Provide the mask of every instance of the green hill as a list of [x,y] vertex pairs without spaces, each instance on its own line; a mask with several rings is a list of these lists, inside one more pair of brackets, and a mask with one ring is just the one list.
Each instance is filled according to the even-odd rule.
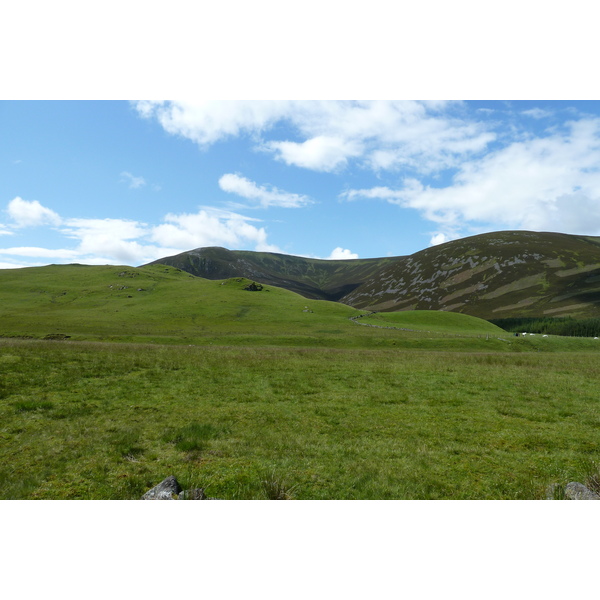
[[[82,340],[105,340],[166,343],[291,345],[345,347],[374,347],[387,346],[430,347],[435,339],[451,334],[483,336],[492,331],[498,335],[507,333],[487,322],[464,315],[431,311],[418,315],[388,313],[366,316],[356,309],[337,302],[307,299],[293,292],[273,286],[258,286],[248,279],[239,277],[216,281],[196,277],[177,268],[155,265],[136,268],[118,266],[51,265],[46,267],[0,270],[0,336]],[[413,332],[397,331],[408,327]],[[450,347],[456,340],[448,338]]]
[[284,289],[269,286],[260,291],[244,290],[252,281],[243,278],[215,281],[198,278],[176,268],[155,265],[137,268],[116,266],[51,265],[50,266],[0,271],[0,334],[5,335],[55,335],[111,337],[135,336],[194,337],[209,335],[259,334],[264,336],[278,334],[300,335],[322,327],[354,326],[347,319],[358,312],[354,309],[338,303],[310,300]]
[[409,331],[447,333],[465,335],[481,335],[485,334],[498,335],[506,335],[506,331],[495,325],[483,319],[462,314],[442,311],[417,310],[413,311],[389,312],[377,313],[361,318],[360,323],[369,324],[381,327],[394,327]]

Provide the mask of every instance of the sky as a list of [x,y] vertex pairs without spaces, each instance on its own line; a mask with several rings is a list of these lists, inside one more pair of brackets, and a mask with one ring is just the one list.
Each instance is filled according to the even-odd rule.
[[125,101],[95,100],[0,100],[0,268],[13,268],[58,263],[138,265],[199,247],[220,246],[232,249],[273,252],[324,259],[347,259],[407,255],[440,243],[480,233],[503,230],[553,231],[600,236],[600,102],[592,101],[249,100]]

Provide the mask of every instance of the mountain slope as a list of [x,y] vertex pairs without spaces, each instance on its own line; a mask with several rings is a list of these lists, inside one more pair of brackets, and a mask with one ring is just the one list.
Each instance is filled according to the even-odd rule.
[[265,284],[284,288],[302,295],[307,298],[336,301],[347,294],[372,277],[381,267],[394,263],[399,257],[350,260],[320,260],[281,254],[246,251],[232,251],[218,247],[207,247],[184,252],[180,254],[160,259],[149,264],[163,264],[178,268],[202,278],[217,280],[235,277],[244,277]]
[[359,308],[378,311],[421,310],[442,310],[459,312],[487,319],[518,316],[565,316],[586,317],[600,315],[600,238],[553,233],[541,233],[521,231],[506,231],[479,235],[439,245],[400,259],[382,268],[371,278],[340,299],[343,303]]

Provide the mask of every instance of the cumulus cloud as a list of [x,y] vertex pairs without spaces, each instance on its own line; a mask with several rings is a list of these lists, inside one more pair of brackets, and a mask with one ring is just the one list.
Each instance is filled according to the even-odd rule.
[[144,178],[139,176],[135,176],[130,173],[126,171],[121,172],[122,181],[128,184],[129,189],[135,189],[145,186],[146,182]]
[[147,235],[147,225],[134,221],[119,219],[90,219],[72,218],[65,221],[66,226],[62,231],[67,237],[79,240],[77,251],[79,255],[95,257],[106,257],[110,263],[116,259],[122,263],[130,264],[135,263],[147,255],[147,248],[136,240]]
[[13,219],[16,227],[30,227],[44,225],[58,225],[62,222],[60,216],[52,210],[41,205],[37,200],[29,201],[23,199],[17,196],[9,202],[7,209],[8,214]]
[[[466,156],[483,151],[497,137],[484,122],[466,121],[452,113],[453,103],[436,103],[404,101],[231,101],[227,102],[140,102],[135,105],[140,116],[157,120],[167,132],[189,139],[204,147],[230,136],[249,134],[256,136],[256,147],[273,153],[275,158],[287,164],[318,171],[333,171],[343,168],[352,158],[375,170],[400,168],[408,166],[420,172],[455,166]],[[281,123],[289,124],[300,139],[279,139],[274,126]]]
[[446,231],[447,232],[437,232],[433,234],[430,240],[430,246],[440,245],[441,244],[457,239],[461,237],[458,233],[454,232],[450,232]]
[[292,110],[293,103],[285,101],[248,101],[244,102],[233,101],[166,102],[162,101],[141,101],[133,104],[142,117],[156,119],[167,132],[187,138],[202,146],[207,146],[227,137],[248,133],[256,133],[270,127],[278,120],[286,117]]
[[[252,247],[255,251],[282,252],[278,247],[268,243],[266,228],[256,225],[260,221],[233,212],[204,207],[194,214],[167,214],[161,224],[153,225],[132,220],[113,218],[62,218],[36,201],[29,202],[17,197],[9,203],[7,211],[16,223],[8,233],[17,235],[19,227],[38,225],[52,226],[58,234],[62,234],[64,243],[61,248],[48,248],[23,245],[0,249],[0,256],[6,257],[7,268],[29,266],[46,263],[25,263],[17,257],[48,259],[89,264],[143,264],[170,255],[198,247],[216,245],[237,249]],[[280,193],[277,189],[271,193]]]
[[348,190],[340,196],[348,200],[365,199],[380,199],[408,208],[416,209],[426,218],[442,226],[435,240],[470,225],[484,226],[493,222],[496,229],[503,226],[508,228],[559,231],[574,233],[600,234],[600,119],[584,119],[566,124],[565,130],[550,135],[512,143],[481,158],[463,162],[457,170],[450,184],[444,187],[433,187],[416,178],[404,178],[402,187],[394,189],[384,186],[367,189]]
[[289,165],[293,165],[313,170],[330,172],[346,165],[349,158],[360,156],[363,152],[363,145],[359,142],[336,137],[319,135],[311,138],[301,143],[286,141],[274,141],[264,144],[265,149],[273,151],[278,159]]
[[327,260],[341,260],[358,259],[359,255],[350,251],[349,249],[344,249],[340,247],[336,247],[331,253]]
[[169,214],[165,216],[164,223],[153,228],[149,238],[161,246],[168,246],[183,251],[205,246],[223,246],[233,249],[251,245],[258,251],[264,251],[281,252],[277,247],[267,242],[267,233],[263,227],[257,227],[251,223],[257,221],[236,213],[204,207],[198,213],[190,214]]
[[306,196],[283,191],[273,186],[267,187],[263,186],[259,186],[254,182],[246,178],[236,174],[225,174],[219,180],[219,185],[222,190],[227,192],[236,194],[247,199],[257,201],[261,207],[266,208],[273,206],[286,207],[286,208],[303,206],[313,202]]

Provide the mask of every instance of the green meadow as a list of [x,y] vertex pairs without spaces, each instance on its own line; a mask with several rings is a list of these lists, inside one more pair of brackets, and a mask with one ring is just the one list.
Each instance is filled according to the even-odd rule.
[[268,285],[261,291],[247,291],[248,280],[207,281],[161,265],[140,268],[67,266],[0,271],[0,497],[4,499],[135,499],[169,475],[175,475],[184,487],[203,487],[210,498],[233,499],[542,499],[549,484],[594,480],[598,458],[600,340],[535,336],[515,337],[486,321],[456,314],[430,311],[366,315],[348,306],[305,298]]

